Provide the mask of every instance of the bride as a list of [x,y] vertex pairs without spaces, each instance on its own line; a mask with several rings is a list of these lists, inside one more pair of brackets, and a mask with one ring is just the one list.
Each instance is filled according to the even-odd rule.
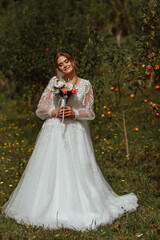
[[[30,224],[34,226],[41,226],[52,229],[65,228],[78,230],[82,231],[96,229],[101,225],[110,224],[117,218],[122,215],[127,211],[135,211],[138,206],[136,194],[131,193],[120,196],[116,194],[105,180],[95,159],[90,133],[87,120],[92,120],[95,118],[94,109],[94,100],[92,88],[90,81],[76,76],[76,67],[75,60],[67,50],[63,50],[56,53],[54,57],[54,62],[56,69],[56,76],[51,78],[39,101],[36,112],[38,117],[45,120],[38,135],[33,152],[29,160],[25,170],[17,186],[11,195],[8,201],[3,205],[2,212],[6,216],[14,219],[21,224]],[[70,93],[68,98],[66,92]]]

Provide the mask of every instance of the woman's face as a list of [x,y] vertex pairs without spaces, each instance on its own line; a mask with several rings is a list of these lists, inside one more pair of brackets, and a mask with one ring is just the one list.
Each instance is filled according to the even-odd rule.
[[74,71],[74,68],[70,60],[64,56],[60,56],[60,58],[59,56],[57,60],[58,68],[62,73],[67,74],[72,73],[70,72]]

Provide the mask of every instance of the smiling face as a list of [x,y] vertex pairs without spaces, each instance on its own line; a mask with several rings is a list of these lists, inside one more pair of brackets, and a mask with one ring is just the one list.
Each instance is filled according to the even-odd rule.
[[74,66],[73,66],[71,61],[67,58],[64,56],[60,56],[59,58],[58,56],[57,63],[58,67],[59,71],[60,71],[66,75],[67,74],[72,73],[70,72],[74,71]]

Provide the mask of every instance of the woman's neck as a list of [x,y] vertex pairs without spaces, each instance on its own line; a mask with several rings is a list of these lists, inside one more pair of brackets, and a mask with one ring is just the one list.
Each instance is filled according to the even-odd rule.
[[65,80],[69,79],[68,83],[69,82],[73,84],[76,84],[78,80],[78,78],[76,74],[75,75],[75,71],[74,73],[66,74],[62,79],[63,81],[67,81]]

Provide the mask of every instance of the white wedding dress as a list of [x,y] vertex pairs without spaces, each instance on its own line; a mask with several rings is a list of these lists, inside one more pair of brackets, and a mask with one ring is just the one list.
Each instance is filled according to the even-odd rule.
[[36,141],[35,147],[24,172],[17,186],[11,195],[8,201],[3,205],[2,212],[7,217],[14,218],[17,222],[25,225],[30,224],[34,226],[41,226],[52,229],[65,228],[78,230],[82,231],[96,229],[100,225],[111,224],[114,220],[127,211],[135,211],[138,206],[136,194],[132,193],[120,196],[116,194],[105,180],[95,159],[90,133],[87,120],[93,120],[95,117],[93,107],[94,101],[92,87],[89,80],[81,79],[77,87],[78,91],[69,97],[67,104],[72,107],[76,114],[75,119],[71,118],[66,118],[62,124],[62,119],[50,117],[52,110],[57,107],[58,101],[58,97],[52,92],[53,86],[57,78],[54,76],[49,82],[40,99],[36,112],[37,116],[44,120],[45,119]]

